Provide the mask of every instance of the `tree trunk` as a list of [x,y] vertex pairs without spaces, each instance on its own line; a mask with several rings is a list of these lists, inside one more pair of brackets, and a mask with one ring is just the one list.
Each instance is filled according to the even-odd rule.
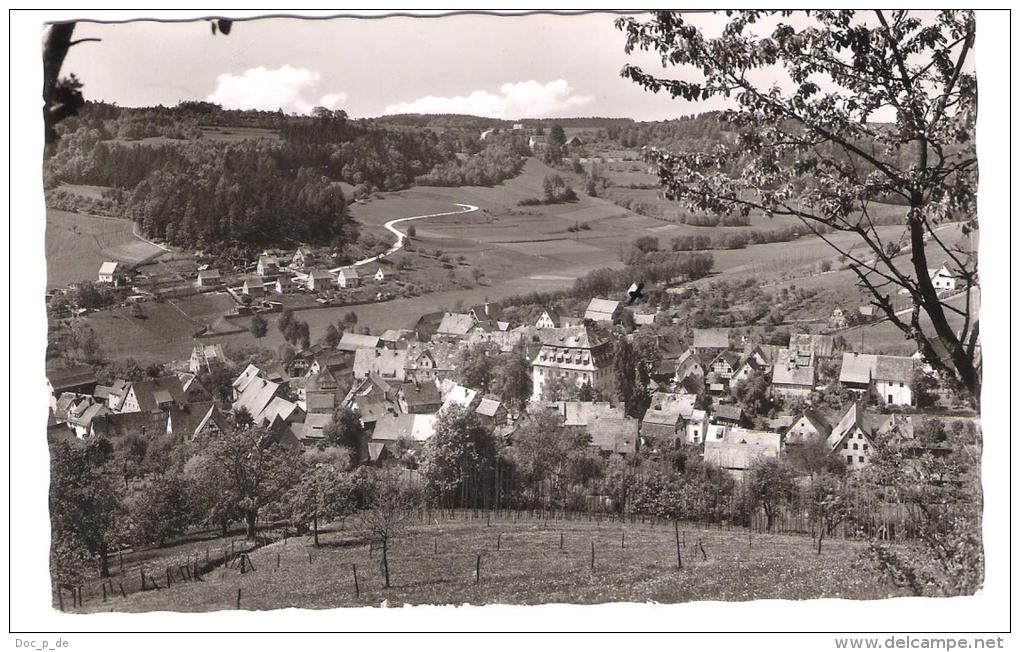
[[108,552],[107,546],[103,545],[99,552],[99,573],[101,578],[105,578],[109,577]]
[[246,538],[251,539],[255,539],[256,535],[256,530],[257,510],[248,510],[245,512],[246,532]]
[[385,536],[382,541],[383,545],[382,550],[382,563],[384,575],[384,588],[389,589],[390,587],[390,578],[388,564],[388,540]]

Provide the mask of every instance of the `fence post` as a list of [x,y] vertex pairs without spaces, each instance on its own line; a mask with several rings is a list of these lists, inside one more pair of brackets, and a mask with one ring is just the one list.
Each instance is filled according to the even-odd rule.
[[481,554],[476,554],[476,572],[475,581],[476,586],[480,581],[480,568]]
[[674,520],[675,530],[676,544],[677,562],[678,570],[682,570],[682,565],[681,544],[680,535],[678,527],[678,522]]
[[119,582],[118,585],[119,588],[123,598],[125,599],[127,598],[126,593],[124,589],[123,584]]
[[562,531],[560,534],[559,550],[563,550],[564,540],[564,535]]
[[498,533],[497,540],[497,550],[498,552],[501,548],[501,533]]
[[591,560],[590,564],[591,568],[591,572],[594,572],[595,568],[595,548],[593,540],[591,543]]
[[63,597],[62,593],[62,589],[59,584],[56,587],[57,591],[59,606],[61,612],[65,612]]
[[356,564],[352,563],[352,568],[356,598],[360,598],[360,589],[358,579]]
[[240,610],[241,606],[241,588],[237,588],[236,605],[236,609]]

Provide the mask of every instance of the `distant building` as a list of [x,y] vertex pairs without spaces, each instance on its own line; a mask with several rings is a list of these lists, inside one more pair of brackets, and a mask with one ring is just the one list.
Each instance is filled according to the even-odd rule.
[[377,375],[386,380],[402,382],[406,380],[406,372],[405,368],[408,357],[408,349],[400,349],[394,350],[374,348],[361,348],[356,351],[353,370],[355,379],[367,378],[371,373]]
[[276,293],[283,294],[294,290],[296,286],[293,279],[287,275],[279,275],[273,287]]
[[361,285],[361,278],[355,267],[344,267],[346,268],[341,268],[337,274],[336,281],[337,285],[341,288],[346,288],[357,287]]
[[529,139],[529,147],[533,152],[537,153],[545,150],[547,146],[546,136],[542,135],[532,135]]
[[226,356],[220,343],[210,345],[199,345],[194,347],[189,362],[189,371],[193,374],[197,375],[205,372],[210,372],[227,364]]
[[730,348],[729,333],[728,329],[694,329],[694,337],[693,348],[699,353],[717,353],[721,350]]
[[555,378],[563,378],[578,386],[589,384],[596,390],[609,391],[613,385],[612,368],[612,354],[610,342],[597,339],[585,326],[566,329],[546,329],[541,332],[549,333],[549,337],[543,337],[543,345],[532,362],[533,378],[533,399],[538,400],[542,395],[542,388],[545,383]]
[[222,284],[222,278],[218,269],[208,269],[199,272],[195,282],[195,286],[200,288],[209,287],[215,287]]
[[832,429],[826,441],[831,451],[841,459],[849,468],[860,468],[867,465],[874,450],[874,441],[865,426],[862,409],[855,401],[847,409],[838,422]]
[[279,263],[275,257],[263,255],[264,256],[260,256],[257,264],[256,271],[259,276],[276,276],[279,272]]
[[957,282],[956,278],[949,269],[946,263],[936,269],[929,269],[928,272],[934,287],[937,291],[952,291],[956,290]]
[[475,328],[477,321],[473,315],[468,313],[444,313],[444,314],[432,338],[449,341],[462,339],[466,336]]
[[813,357],[809,357],[806,362],[798,356],[798,352],[788,349],[779,349],[776,353],[775,360],[772,370],[772,388],[774,393],[790,397],[804,397],[810,395],[814,388],[815,382],[815,369]]
[[785,445],[790,446],[802,445],[813,440],[825,440],[830,436],[832,428],[823,416],[814,410],[808,409],[795,417],[785,433]]
[[843,354],[839,381],[845,388],[863,395],[870,396],[874,395],[880,402],[889,405],[912,405],[914,401],[911,386],[913,379],[915,361],[912,357],[864,354],[849,352]]
[[323,270],[312,270],[307,274],[306,283],[307,289],[311,291],[320,291],[329,289],[332,285],[334,281],[334,277],[330,272]]
[[620,302],[612,300],[596,298],[592,298],[587,307],[584,315],[584,319],[589,319],[596,322],[608,322],[615,323],[619,321],[623,309]]
[[558,311],[551,307],[545,307],[535,323],[535,327],[540,329],[549,328],[557,328],[560,324],[560,315]]
[[337,350],[353,353],[360,349],[375,349],[381,347],[380,337],[371,335],[359,334],[350,331],[346,331],[342,336],[337,346]]
[[119,286],[124,278],[123,269],[119,262],[106,261],[102,263],[98,273],[98,282],[115,286]]
[[385,274],[383,268],[379,267],[376,272],[373,276],[373,279],[377,282],[381,282],[385,280]]
[[703,461],[705,465],[723,470],[739,480],[758,459],[776,459],[780,455],[782,443],[782,435],[778,433],[752,430],[736,427],[727,427],[718,438],[704,441]]
[[248,296],[257,297],[264,296],[265,290],[262,279],[261,277],[246,277],[242,286],[242,293]]

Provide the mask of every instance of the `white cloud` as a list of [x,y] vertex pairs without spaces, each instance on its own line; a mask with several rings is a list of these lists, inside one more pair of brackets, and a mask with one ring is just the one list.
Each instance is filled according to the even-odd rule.
[[330,109],[338,109],[349,98],[346,92],[333,92],[322,95],[318,101],[314,100],[320,79],[319,71],[285,65],[277,69],[268,69],[262,66],[246,70],[241,74],[224,73],[217,77],[215,90],[206,97],[207,101],[217,103],[228,109],[254,109],[274,111],[281,108],[284,112],[307,114],[316,106],[324,106]]
[[499,94],[477,89],[468,95],[449,97],[426,96],[410,102],[403,102],[385,107],[384,114],[419,113],[449,113],[468,114],[503,119],[575,116],[580,109],[595,99],[591,96],[577,95],[566,80],[560,79],[543,84],[534,80],[502,84]]

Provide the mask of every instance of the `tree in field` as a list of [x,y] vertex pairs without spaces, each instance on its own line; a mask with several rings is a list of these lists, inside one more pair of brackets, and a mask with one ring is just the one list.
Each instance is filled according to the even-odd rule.
[[49,504],[52,536],[51,571],[56,581],[70,585],[97,570],[100,577],[109,577],[107,554],[119,541],[120,533],[119,522],[124,512],[121,496],[104,470],[113,449],[107,440],[100,438],[88,441],[85,445],[73,445],[61,441],[50,448],[51,462]]
[[839,475],[828,473],[812,476],[808,490],[808,511],[811,518],[819,524],[819,537],[831,535],[837,526],[849,516],[853,505],[852,500],[852,480],[843,474]]
[[359,416],[348,407],[341,406],[335,410],[333,417],[323,430],[324,442],[327,446],[344,447],[350,450],[353,455],[357,455],[361,449],[364,429]]
[[[976,251],[938,227],[961,219],[963,237],[978,229],[975,209],[977,166],[975,153],[976,79],[971,58],[975,37],[975,18],[971,11],[946,10],[937,12],[828,10],[798,13],[798,28],[786,22],[793,12],[731,11],[721,36],[707,36],[678,12],[656,12],[649,23],[623,16],[616,25],[627,34],[626,51],[653,50],[665,65],[696,69],[697,77],[685,72],[682,79],[663,78],[628,64],[621,73],[652,93],[662,91],[689,103],[729,97],[737,105],[720,116],[736,137],[708,152],[672,153],[654,150],[646,154],[657,166],[666,197],[685,202],[690,209],[725,214],[752,212],[796,217],[842,255],[879,310],[908,338],[914,340],[927,361],[944,377],[957,381],[979,402],[981,375],[978,347],[979,320],[973,309],[978,280]],[[908,264],[897,264],[874,214],[877,200],[905,207],[906,227],[897,248],[909,253]],[[946,258],[965,299],[956,303],[938,295],[927,270],[933,259]],[[914,308],[906,315],[898,315],[893,300],[902,289]],[[852,248],[820,232],[824,230],[856,235]]]
[[252,318],[249,326],[249,330],[253,337],[259,340],[267,334],[268,324],[264,317],[256,313]]
[[357,480],[350,470],[350,456],[344,453],[317,451],[313,449],[305,453],[303,461],[308,470],[303,474],[300,480],[288,493],[284,500],[293,521],[303,524],[311,524],[314,546],[319,547],[319,523],[331,520],[341,519],[353,513],[357,506]]
[[865,471],[864,482],[877,498],[904,506],[916,525],[916,539],[905,545],[892,546],[877,540],[870,541],[867,555],[880,574],[917,595],[951,596],[970,595],[982,587],[984,575],[984,553],[982,541],[982,497],[977,459],[981,458],[979,436],[973,423],[957,421],[951,427],[939,419],[932,419],[915,427],[914,438],[896,438],[877,449]]
[[357,514],[361,529],[382,544],[382,553],[380,565],[384,581],[384,588],[390,588],[389,551],[393,541],[403,533],[414,517],[414,509],[420,502],[420,497],[413,487],[401,481],[398,476],[379,471],[367,477],[365,491],[367,504]]
[[600,476],[604,469],[601,458],[596,454],[593,459],[588,435],[583,433],[574,434],[563,428],[563,419],[558,413],[543,410],[523,416],[514,434],[513,446],[508,448],[508,456],[513,464],[515,472],[533,501],[544,501],[550,499],[561,506],[565,506],[566,493],[572,486],[581,485]]
[[163,546],[168,539],[182,535],[190,527],[199,521],[193,489],[190,482],[182,478],[167,476],[161,476],[152,480],[130,501],[129,511],[132,527],[132,540],[142,544]]
[[762,509],[766,517],[766,530],[771,532],[775,517],[783,506],[789,504],[795,494],[796,488],[791,470],[783,463],[773,458],[760,458],[754,461],[747,473],[747,482],[745,487],[748,506],[752,509]]
[[425,442],[420,470],[427,496],[437,504],[448,505],[456,502],[461,505],[477,504],[479,490],[486,486],[499,455],[499,449],[496,438],[489,427],[483,424],[475,413],[458,406],[449,406],[441,412],[434,425],[434,434]]
[[247,538],[255,538],[256,524],[260,511],[265,507],[276,504],[301,476],[300,455],[279,441],[276,436],[263,427],[250,426],[234,428],[218,437],[210,439],[203,454],[211,462],[207,467],[218,490],[229,497],[236,511],[245,521]]

